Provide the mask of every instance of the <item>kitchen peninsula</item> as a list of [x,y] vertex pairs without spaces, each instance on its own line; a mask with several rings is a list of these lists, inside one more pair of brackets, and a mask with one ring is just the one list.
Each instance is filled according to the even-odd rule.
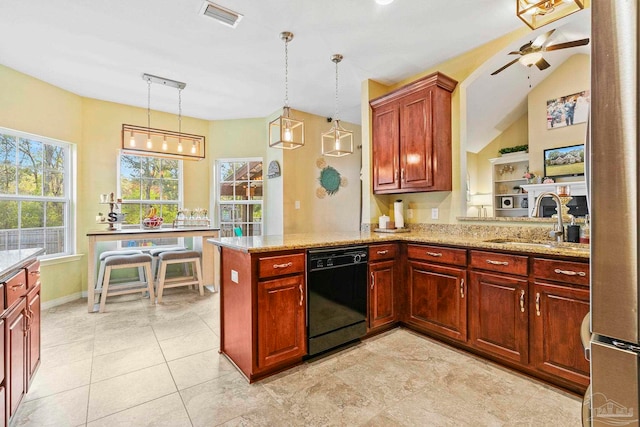
[[301,363],[307,354],[308,275],[307,250],[330,247],[368,247],[367,313],[367,337],[400,325],[575,392],[583,392],[589,381],[589,365],[582,355],[579,330],[583,317],[589,310],[589,245],[549,242],[546,227],[509,227],[448,224],[427,226],[400,234],[364,232],[218,238],[207,241],[221,248],[221,350],[251,382]]

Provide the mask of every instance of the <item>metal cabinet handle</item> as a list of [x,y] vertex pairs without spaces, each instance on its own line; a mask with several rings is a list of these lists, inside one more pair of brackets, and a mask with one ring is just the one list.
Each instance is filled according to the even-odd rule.
[[370,289],[373,289],[375,284],[374,273],[372,272],[370,273],[371,281]]
[[554,272],[558,274],[562,274],[570,276],[578,276],[585,277],[586,275],[586,273],[581,271],[577,272],[576,271],[568,270],[555,269]]
[[488,259],[485,261],[489,264],[496,265],[503,265],[505,266],[509,265],[509,262],[505,261],[497,261]]
[[427,251],[426,254],[433,257],[442,257],[443,254],[441,253],[431,252]]
[[520,297],[520,308],[521,312],[525,312],[525,291],[523,290],[521,290]]
[[274,264],[273,267],[274,269],[281,268],[287,268],[292,266],[292,262],[289,262],[285,264]]
[[465,297],[464,288],[464,279],[461,279],[460,284],[460,290],[461,298],[463,298]]
[[540,308],[540,294],[538,291],[536,294],[535,306],[536,304],[536,315],[539,316],[541,315]]
[[14,291],[20,288],[23,288],[25,285],[25,283],[20,283],[16,285],[12,285],[11,288],[11,290],[15,290]]
[[299,286],[300,295],[300,299],[299,304],[301,307],[303,304],[304,296],[303,287],[301,283]]
[[398,169],[395,169],[395,181],[398,181],[399,179],[399,173]]
[[401,179],[404,183],[405,179],[405,170],[403,167],[401,170]]
[[390,251],[386,250],[381,250],[383,251],[377,251],[377,254],[380,255],[384,255],[388,253]]
[[40,270],[35,270],[37,271],[32,271],[28,273],[31,275],[40,275]]

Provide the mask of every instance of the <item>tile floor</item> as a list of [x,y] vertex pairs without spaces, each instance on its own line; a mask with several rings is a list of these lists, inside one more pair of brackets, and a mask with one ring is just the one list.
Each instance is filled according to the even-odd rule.
[[251,385],[217,351],[219,344],[218,294],[207,293],[203,298],[192,291],[177,289],[167,294],[162,305],[152,306],[134,295],[110,299],[105,314],[88,314],[82,299],[42,312],[42,362],[31,389],[11,423],[15,426],[323,426],[332,425],[355,426],[580,426],[581,401],[575,397],[402,329],[397,329],[325,358],[298,367]]

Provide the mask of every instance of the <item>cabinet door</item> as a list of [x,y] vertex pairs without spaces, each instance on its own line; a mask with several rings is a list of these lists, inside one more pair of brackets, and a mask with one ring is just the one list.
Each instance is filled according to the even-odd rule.
[[394,280],[396,261],[392,260],[389,261],[375,262],[369,264],[369,271],[370,275],[369,280],[369,327],[372,329],[392,323],[396,321],[396,316],[394,292]]
[[535,282],[533,286],[533,290],[535,309],[531,317],[533,325],[533,340],[531,360],[536,369],[568,380],[585,387],[589,384],[590,367],[588,362],[585,358],[580,336],[580,328],[582,320],[589,311],[590,294],[588,289],[581,289],[547,283]]
[[264,368],[301,357],[306,354],[305,319],[306,294],[303,275],[300,274],[273,280],[258,282],[258,368]]
[[401,167],[401,187],[409,189],[427,189],[433,186],[433,131],[432,114],[433,108],[431,90],[422,90],[415,94],[402,98],[400,110],[400,123],[401,137],[400,141]]
[[471,272],[470,277],[470,337],[473,346],[486,352],[514,362],[528,364],[528,334],[527,281],[506,275]]
[[40,293],[41,287],[39,282],[27,295],[27,311],[29,315],[27,319],[28,323],[27,344],[28,353],[27,364],[27,387],[30,385],[34,374],[40,362],[41,340],[41,334],[40,336],[41,326],[40,322],[41,316],[41,302]]
[[373,179],[373,189],[374,193],[381,192],[387,192],[399,189],[400,185],[399,175],[400,171],[399,160],[400,156],[399,147],[399,113],[397,103],[390,103],[378,107],[373,110],[372,135]]
[[463,342],[467,341],[467,300],[465,279],[466,275],[465,269],[409,261],[408,266],[408,288],[409,310],[407,322],[428,330]]
[[7,409],[10,417],[14,414],[26,391],[26,386],[25,382],[26,378],[26,325],[24,313],[26,305],[24,298],[18,302],[5,319],[5,365],[6,369],[5,376],[6,391],[8,395],[7,400]]

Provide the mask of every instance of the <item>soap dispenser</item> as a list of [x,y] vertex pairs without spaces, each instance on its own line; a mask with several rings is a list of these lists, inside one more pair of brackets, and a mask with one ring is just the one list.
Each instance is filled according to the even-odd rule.
[[580,241],[580,226],[575,223],[575,218],[572,218],[571,221],[570,225],[567,226],[567,241],[570,242],[575,243],[579,243]]

